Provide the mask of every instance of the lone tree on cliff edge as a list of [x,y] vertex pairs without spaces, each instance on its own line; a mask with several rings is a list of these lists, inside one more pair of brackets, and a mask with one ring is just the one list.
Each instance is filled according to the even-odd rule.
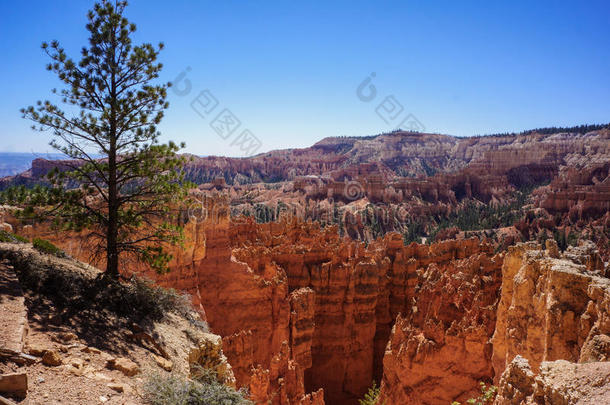
[[49,145],[71,158],[48,175],[52,186],[43,199],[31,197],[30,203],[45,206],[44,214],[53,218],[55,224],[69,230],[79,231],[86,229],[99,254],[105,255],[107,275],[117,279],[120,255],[146,262],[159,271],[166,270],[170,257],[162,246],[167,243],[177,243],[181,238],[181,227],[171,224],[172,212],[169,208],[173,202],[186,194],[182,170],[184,159],[176,155],[180,147],[173,143],[159,144],[157,127],[169,105],[166,101],[167,89],[171,84],[154,84],[163,65],[156,60],[163,43],[156,47],[147,43],[134,47],[130,37],[137,28],[122,15],[128,2],[103,0],[89,11],[87,29],[90,33],[88,47],[83,47],[78,64],[68,57],[57,41],[42,44],[42,49],[52,58],[46,69],[56,73],[66,88],[52,93],[58,94],[66,110],[49,101],[38,101],[36,105],[21,110],[24,117],[35,122],[33,130],[51,130],[54,136]]

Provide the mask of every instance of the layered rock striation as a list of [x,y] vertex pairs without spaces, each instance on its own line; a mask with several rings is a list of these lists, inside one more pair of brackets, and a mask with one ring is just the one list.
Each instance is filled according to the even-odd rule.
[[457,255],[454,260],[438,264],[434,262],[411,273],[415,293],[411,298],[413,303],[409,311],[397,317],[383,360],[383,378],[381,388],[381,401],[394,404],[434,404],[449,403],[455,399],[464,400],[475,396],[480,381],[490,381],[493,376],[490,339],[494,331],[501,276],[502,255],[493,255],[489,246],[482,245],[480,251],[470,254]]
[[[561,254],[552,243],[544,251],[536,244],[516,245],[505,254],[495,254],[495,246],[474,239],[448,240],[430,245],[404,244],[401,235],[389,232],[396,223],[394,216],[384,223],[384,213],[399,208],[405,213],[399,225],[410,224],[412,218],[449,215],[464,205],[464,199],[496,205],[517,188],[552,181],[537,190],[531,210],[534,220],[549,222],[549,230],[568,218],[585,223],[591,217],[595,232],[606,232],[608,221],[608,175],[610,148],[608,129],[584,134],[535,134],[462,139],[431,134],[393,133],[363,139],[329,138],[307,149],[268,152],[248,159],[197,158],[186,168],[192,180],[211,182],[199,188],[205,191],[222,190],[225,196],[215,196],[204,204],[206,216],[190,218],[185,224],[186,244],[174,250],[170,273],[161,276],[135,263],[125,263],[124,274],[141,273],[163,285],[188,292],[214,332],[222,336],[222,345],[239,386],[247,386],[256,404],[355,404],[374,380],[382,382],[381,395],[385,403],[426,404],[448,403],[476,396],[479,381],[498,382],[517,354],[524,358],[534,378],[545,378],[543,364],[560,360],[574,362],[607,361],[610,344],[608,315],[607,268],[593,246],[574,247]],[[80,243],[82,235],[58,235],[43,227],[28,227],[27,236],[42,236],[55,242],[72,255],[87,260],[88,246]],[[287,216],[277,213],[264,224],[237,215],[241,206],[261,207],[269,202],[286,209]],[[30,180],[53,168],[53,163],[38,161],[28,175]],[[305,220],[319,206],[326,217],[316,224]],[[288,180],[279,184],[244,184],[245,182]],[[346,209],[336,218],[337,202]],[[508,385],[501,383],[502,392],[512,392]],[[369,212],[377,223],[367,223]]]
[[492,360],[499,388],[495,404],[534,404],[543,403],[562,404],[583,403],[590,404],[607,403],[610,399],[610,318],[610,281],[607,277],[608,270],[591,244],[570,248],[561,255],[554,242],[547,241],[546,251],[534,243],[520,244],[509,249],[503,267],[502,295],[498,309],[498,317],[492,342],[493,346]]
[[566,405],[573,404],[594,405],[610,403],[610,362],[593,362],[580,364],[562,360],[541,363],[539,374],[534,374],[527,360],[517,354],[500,378],[498,394],[493,405],[526,405],[549,404]]
[[545,209],[551,213],[565,213],[574,218],[585,218],[603,215],[610,211],[610,162],[589,165],[585,168],[566,167],[551,183],[548,188],[550,192],[543,194],[538,203],[540,207]]
[[[407,313],[410,322],[428,332],[436,330],[436,338],[447,330],[456,331],[461,327],[458,320],[451,330],[451,318],[473,302],[481,303],[482,292],[475,299],[474,286],[493,289],[493,267],[499,268],[491,246],[480,243],[478,239],[450,240],[428,246],[413,244],[405,246],[400,235],[390,234],[367,245],[338,235],[336,227],[321,228],[317,223],[290,221],[259,224],[250,219],[229,220],[227,199],[213,200],[208,207],[214,214],[199,222],[193,221],[186,224],[187,243],[175,252],[170,273],[159,275],[132,263],[124,271],[154,278],[159,284],[188,292],[213,331],[222,337],[223,351],[232,367],[238,386],[248,386],[255,403],[290,404],[355,404],[374,380],[382,378],[384,354],[396,316]],[[474,329],[489,329],[489,314],[482,309],[479,315],[471,314]],[[459,282],[437,299],[433,297],[442,292],[444,283],[456,277],[469,279],[465,285]],[[443,302],[454,291],[462,295],[448,307]],[[444,316],[436,323],[432,322],[437,313]],[[478,367],[483,375],[488,375],[485,366]],[[66,248],[59,238],[54,240]],[[467,383],[476,383],[472,377]]]
[[[346,179],[369,178],[373,173],[385,182],[398,178],[406,179],[431,177],[435,174],[450,174],[461,173],[463,181],[469,177],[482,178],[478,185],[482,194],[507,182],[517,187],[551,180],[558,173],[560,166],[581,167],[607,163],[610,155],[609,129],[605,128],[583,133],[572,133],[568,132],[551,134],[536,133],[458,138],[446,135],[405,132],[401,131],[366,137],[336,137],[326,138],[308,148],[277,150],[245,158],[232,158],[213,156],[203,158],[195,156],[185,168],[187,179],[199,184],[213,182],[221,178],[231,185],[265,182],[292,181],[304,176],[317,176],[340,181]],[[0,182],[0,189],[12,184],[30,184],[43,180],[45,175],[54,167],[64,168],[73,162],[35,159],[31,170]],[[375,196],[373,187],[370,194],[373,200]]]
[[[404,244],[399,234],[389,234],[368,244],[339,236],[336,227],[292,220],[260,224],[249,218],[229,219],[228,198],[210,200],[210,214],[203,220],[186,223],[187,243],[175,251],[170,273],[162,276],[131,264],[123,271],[139,273],[155,279],[160,284],[189,292],[213,331],[221,336],[223,350],[232,368],[238,386],[247,386],[256,404],[355,404],[374,380],[381,381],[381,399],[389,403],[438,404],[475,397],[480,381],[500,383],[501,399],[523,390],[525,398],[541,392],[551,396],[553,367],[544,364],[561,360],[579,364],[605,362],[610,358],[609,290],[608,269],[592,243],[569,248],[562,254],[550,240],[544,250],[536,243],[519,244],[497,255],[493,246],[475,239],[448,240],[430,245]],[[517,355],[525,359],[536,384],[516,386],[514,374],[527,375],[509,365]],[[45,235],[73,253],[85,251],[75,246],[78,237],[53,239],[48,231]],[[575,373],[590,373],[596,367],[575,368]]]
[[582,351],[601,339],[606,339],[610,332],[610,320],[608,311],[610,303],[610,280],[605,277],[606,269],[595,251],[588,246],[569,249],[561,256],[553,242],[548,241],[548,248],[542,251],[537,243],[520,244],[509,248],[502,270],[502,293],[498,309],[496,328],[493,338],[493,365],[497,379],[517,354],[528,360],[533,371],[537,372],[542,361],[567,360],[574,362],[587,355]]

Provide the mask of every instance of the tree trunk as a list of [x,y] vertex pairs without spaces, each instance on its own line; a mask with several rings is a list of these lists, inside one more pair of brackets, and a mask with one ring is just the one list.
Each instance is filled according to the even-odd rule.
[[[119,258],[118,245],[118,216],[116,200],[117,202],[116,181],[112,185],[112,180],[109,185],[109,210],[108,217],[107,240],[107,264],[106,271],[108,275],[114,278],[118,278],[119,273],[118,268]],[[116,179],[116,168],[115,166],[114,176]],[[110,167],[114,166],[111,163]],[[110,177],[113,177],[111,173]],[[112,174],[112,169],[110,171]]]
[[112,45],[113,49],[110,97],[111,106],[108,163],[109,167],[108,190],[108,216],[107,239],[107,264],[106,271],[107,275],[116,279],[119,275],[118,222],[118,214],[119,206],[117,184],[117,152],[116,148],[117,144],[116,102],[117,98],[116,89],[116,64],[114,52],[116,51],[116,45],[115,34],[113,30],[112,35]]
[[[114,278],[118,278],[119,273],[118,268],[119,259],[118,242],[118,192],[117,187],[116,146],[116,140],[114,136],[110,136],[110,150],[108,158],[109,171],[108,192],[108,216],[107,239],[107,266],[106,271],[108,275]],[[115,132],[115,126],[113,122],[111,125],[111,132]]]

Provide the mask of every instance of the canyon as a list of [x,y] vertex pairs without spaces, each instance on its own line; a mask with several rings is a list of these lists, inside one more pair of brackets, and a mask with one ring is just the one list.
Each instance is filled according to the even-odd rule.
[[[610,317],[609,245],[610,229],[610,130],[606,128],[583,133],[536,133],[468,138],[401,132],[363,138],[327,138],[309,148],[275,151],[245,159],[195,157],[185,169],[189,178],[199,184],[191,193],[192,200],[181,212],[185,235],[184,245],[169,248],[173,256],[168,274],[158,274],[143,264],[124,262],[123,276],[137,275],[189,294],[200,315],[222,339],[222,349],[239,387],[247,387],[255,404],[289,405],[357,404],[375,380],[380,385],[379,404],[447,404],[479,396],[479,382],[499,387],[495,404],[542,403],[573,403],[578,400],[609,401]],[[3,218],[19,235],[49,239],[75,258],[90,261],[85,235],[60,233],[45,224],[27,224],[6,213]],[[36,183],[58,163],[38,159],[27,173],[2,180],[4,186]],[[461,227],[473,208],[477,209],[474,221],[489,220],[490,227]],[[561,377],[567,371],[580,383],[580,389]],[[570,234],[575,240],[558,247]],[[495,222],[501,214],[509,219]]]
[[558,360],[580,363],[605,360],[610,356],[608,310],[610,283],[606,277],[609,270],[592,243],[560,253],[554,241],[548,241],[544,249],[533,241],[494,254],[493,245],[477,239],[448,240],[428,245],[404,245],[401,236],[394,233],[367,245],[338,235],[336,227],[321,228],[318,223],[288,222],[258,224],[248,217],[230,221],[226,199],[218,199],[220,216],[187,225],[190,242],[175,260],[168,275],[159,275],[144,268],[131,268],[132,272],[155,279],[159,284],[188,292],[211,329],[222,337],[222,346],[239,386],[247,386],[256,404],[355,404],[374,380],[381,381],[381,401],[388,403],[439,404],[476,397],[480,381],[499,384],[504,393],[507,389],[500,378],[517,354],[527,360],[536,374],[541,363]]

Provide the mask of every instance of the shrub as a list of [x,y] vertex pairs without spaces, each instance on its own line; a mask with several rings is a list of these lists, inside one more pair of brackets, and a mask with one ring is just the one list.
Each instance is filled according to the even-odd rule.
[[359,405],[385,405],[385,402],[381,404],[378,404],[379,397],[380,393],[380,387],[377,387],[376,383],[374,380],[372,384],[367,393],[365,395],[363,399],[359,399]]
[[34,248],[42,253],[50,254],[54,255],[58,257],[65,257],[67,256],[65,252],[50,242],[44,239],[38,238],[34,238],[32,241]]
[[219,383],[223,384],[228,382],[220,378],[216,371],[210,368],[203,367],[203,366],[197,363],[189,363],[190,369],[190,375],[192,379],[202,384],[210,384]]
[[24,243],[28,243],[31,241],[25,237],[21,236],[17,234],[13,234],[12,236],[19,242]]
[[27,243],[30,241],[29,240],[21,236],[4,230],[0,230],[0,242],[17,243]]
[[48,298],[60,308],[70,309],[80,312],[89,310],[106,311],[137,322],[147,319],[158,320],[164,317],[168,312],[176,312],[186,317],[193,323],[197,321],[191,316],[193,310],[190,304],[190,298],[172,289],[166,289],[155,285],[150,281],[137,278],[124,282],[101,276],[95,277],[95,273],[76,268],[72,269],[67,266],[37,257],[30,253],[7,249],[0,251],[0,259],[7,259],[15,268],[20,281],[24,288]]
[[152,281],[134,277],[130,280],[124,283],[114,279],[103,277],[85,280],[80,292],[75,290],[72,296],[83,301],[79,304],[88,307],[94,307],[110,311],[120,316],[127,317],[138,321],[144,319],[161,320],[168,312],[176,312],[182,315],[188,316],[192,310],[190,306],[190,299],[186,296],[173,289],[167,289],[154,285]]
[[231,387],[222,384],[212,379],[207,379],[203,381],[190,380],[177,374],[169,374],[153,373],[147,377],[143,387],[145,399],[152,405],[205,405],[209,404],[236,405],[252,405],[252,402],[246,399],[246,393],[243,391],[237,391]]
[[[496,396],[497,391],[497,387],[492,385],[488,386],[484,382],[480,382],[481,391],[481,395],[476,398],[467,399],[466,404],[471,405],[488,405],[493,403]],[[455,401],[450,405],[461,405],[459,402]]]
[[166,313],[174,311],[187,317],[191,311],[190,297],[187,296],[174,289],[168,289],[155,285],[152,281],[140,278],[134,277],[127,283],[123,284],[116,282],[121,285],[118,289],[124,298],[117,301],[123,305],[123,311],[128,311],[132,308],[136,308],[141,312],[146,314],[154,319],[161,319]]

